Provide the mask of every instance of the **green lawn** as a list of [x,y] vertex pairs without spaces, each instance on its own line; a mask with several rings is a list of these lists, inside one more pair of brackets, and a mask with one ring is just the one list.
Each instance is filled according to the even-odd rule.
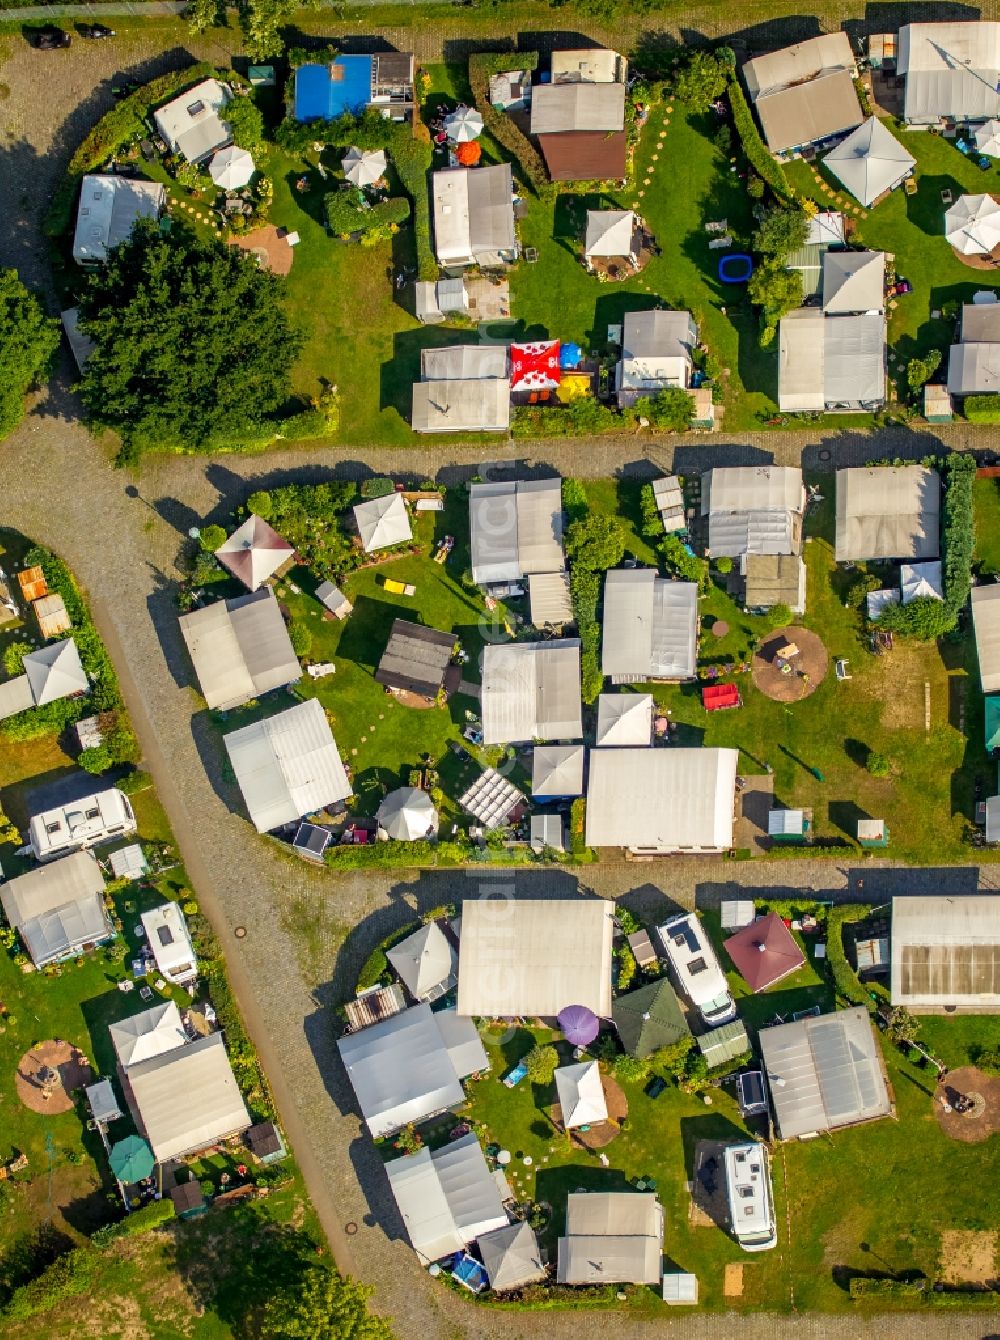
[[[957,258],[944,236],[945,206],[940,193],[948,188],[956,200],[961,195],[1000,190],[996,163],[985,172],[944,137],[921,132],[902,132],[889,120],[888,126],[916,161],[917,194],[910,196],[900,189],[858,219],[854,241],[895,255],[896,273],[910,282],[914,291],[901,297],[889,317],[890,375],[903,373],[907,360],[935,348],[942,350],[944,369],[955,326],[954,317],[931,317],[934,311],[941,313],[945,305],[969,302],[976,291],[1000,286],[996,271],[972,269]],[[819,188],[811,170],[800,161],[790,166],[789,177],[799,194],[829,208],[831,198]],[[839,188],[840,204],[857,205],[823,169],[820,176],[829,184]]]
[[994,574],[1000,572],[1000,479],[984,478],[974,481],[974,502],[976,541],[976,556],[982,574]]

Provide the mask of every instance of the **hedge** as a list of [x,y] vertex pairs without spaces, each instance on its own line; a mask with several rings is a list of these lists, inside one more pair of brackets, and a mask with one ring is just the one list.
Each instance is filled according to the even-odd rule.
[[1000,397],[994,394],[970,395],[963,400],[963,412],[965,417],[969,422],[978,423],[1000,423]]
[[25,1321],[40,1313],[47,1312],[65,1299],[89,1292],[98,1260],[98,1253],[88,1244],[77,1248],[55,1260],[40,1276],[15,1290],[1,1314],[10,1321]]
[[361,191],[334,191],[326,195],[324,201],[326,220],[332,232],[340,236],[369,232],[375,229],[404,222],[410,216],[410,201],[404,197],[393,197],[365,207]]
[[603,686],[603,675],[601,667],[601,628],[597,613],[603,575],[577,564],[572,565],[570,580],[570,593],[574,617],[581,642],[581,669],[583,701],[589,704],[596,700]]
[[744,152],[751,166],[768,185],[777,197],[787,200],[792,198],[793,194],[782,166],[772,155],[762,139],[736,74],[733,70],[729,76],[729,99],[735,127],[741,140]]
[[122,1238],[144,1234],[162,1226],[166,1222],[174,1218],[174,1208],[172,1200],[168,1197],[164,1197],[159,1200],[152,1201],[129,1214],[124,1219],[100,1228],[93,1233],[90,1240],[93,1245],[103,1248]]
[[528,183],[540,198],[551,197],[555,191],[540,153],[507,114],[494,108],[489,99],[489,83],[491,75],[514,69],[534,70],[538,66],[539,52],[533,51],[512,53],[475,53],[469,56],[468,75],[474,102],[483,117],[485,128],[494,139],[511,153],[517,161]]
[[100,120],[76,150],[50,206],[45,225],[47,235],[57,237],[67,232],[71,225],[77,189],[83,176],[103,166],[115,153],[145,130],[144,122],[151,109],[183,91],[186,87],[212,76],[231,82],[235,75],[217,70],[209,63],[203,62],[160,76],[120,101]]
[[863,920],[872,911],[869,905],[845,904],[831,907],[827,914],[826,932],[827,956],[836,996],[851,1005],[862,1005],[870,1009],[871,1005],[867,992],[846,958],[843,941],[843,926]]

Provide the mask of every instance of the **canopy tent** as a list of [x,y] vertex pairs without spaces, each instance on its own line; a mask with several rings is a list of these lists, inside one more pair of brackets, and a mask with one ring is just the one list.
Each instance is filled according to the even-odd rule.
[[67,697],[86,692],[90,687],[88,678],[83,668],[73,637],[48,645],[24,655],[23,668],[29,684],[34,704],[39,706]]
[[256,170],[252,156],[249,152],[235,145],[231,145],[216,151],[209,165],[209,173],[216,186],[224,190],[236,190],[248,185]]
[[540,341],[520,345],[512,344],[510,350],[511,371],[510,382],[512,391],[526,391],[552,389],[558,386],[561,379],[560,341]]
[[974,128],[973,137],[976,148],[980,154],[995,158],[1000,158],[1000,120],[992,118]]
[[250,590],[254,591],[280,568],[294,553],[294,547],[286,541],[262,518],[252,514],[216,551],[217,560]]
[[134,1184],[150,1176],[154,1167],[153,1154],[145,1140],[136,1135],[131,1135],[111,1147],[109,1161],[112,1171],[119,1182],[125,1185]]
[[536,745],[532,754],[532,795],[537,799],[580,797],[583,793],[585,748],[583,744],[565,745]]
[[425,838],[437,832],[439,820],[437,812],[428,794],[420,789],[412,787],[402,787],[387,795],[377,810],[376,819],[391,840],[412,841]]
[[901,602],[905,605],[918,598],[926,598],[938,600],[944,600],[942,564],[940,560],[916,564],[902,564],[900,571],[900,584]]
[[436,921],[429,921],[386,952],[386,957],[414,998],[419,1001],[439,998],[457,982],[458,953]]
[[564,1129],[568,1130],[607,1120],[608,1112],[598,1062],[590,1061],[561,1067],[554,1071],[554,1076]]
[[364,549],[366,553],[409,541],[413,537],[405,502],[401,494],[394,492],[387,495],[360,503],[354,507],[354,514]]
[[1000,206],[990,194],[962,195],[946,212],[944,228],[947,240],[954,249],[964,255],[990,254],[1000,243]]
[[480,112],[473,108],[463,106],[458,108],[444,119],[443,127],[448,139],[455,143],[464,143],[477,139],[482,133],[484,126],[483,118]]
[[630,210],[587,210],[584,257],[628,257],[634,254],[637,228],[635,212]]
[[545,1279],[546,1273],[535,1234],[527,1222],[518,1222],[480,1236],[477,1240],[477,1246],[489,1279],[491,1289],[496,1293],[522,1287],[527,1284]]
[[600,747],[637,747],[648,746],[652,739],[653,700],[651,695],[625,692],[600,694],[598,701],[598,718],[595,744]]
[[358,187],[369,186],[380,180],[387,172],[387,158],[384,150],[362,150],[356,147],[351,147],[342,161],[342,169],[347,180]]
[[828,169],[863,206],[869,206],[880,196],[891,190],[910,174],[915,166],[915,160],[889,131],[884,122],[873,116],[851,133],[825,157],[824,162]]

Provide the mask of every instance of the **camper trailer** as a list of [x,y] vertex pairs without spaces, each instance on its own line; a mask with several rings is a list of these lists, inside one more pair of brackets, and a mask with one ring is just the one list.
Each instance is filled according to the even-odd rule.
[[658,928],[658,934],[682,992],[698,1009],[706,1025],[711,1028],[730,1022],[736,1018],[736,1009],[725,978],[706,933],[695,913],[677,915]]

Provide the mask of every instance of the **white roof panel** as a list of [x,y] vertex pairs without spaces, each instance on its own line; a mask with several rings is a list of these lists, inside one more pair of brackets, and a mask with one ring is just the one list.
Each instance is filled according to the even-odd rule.
[[660,851],[719,851],[732,847],[737,751],[732,749],[670,748],[593,750],[591,754],[586,817],[586,845]]

